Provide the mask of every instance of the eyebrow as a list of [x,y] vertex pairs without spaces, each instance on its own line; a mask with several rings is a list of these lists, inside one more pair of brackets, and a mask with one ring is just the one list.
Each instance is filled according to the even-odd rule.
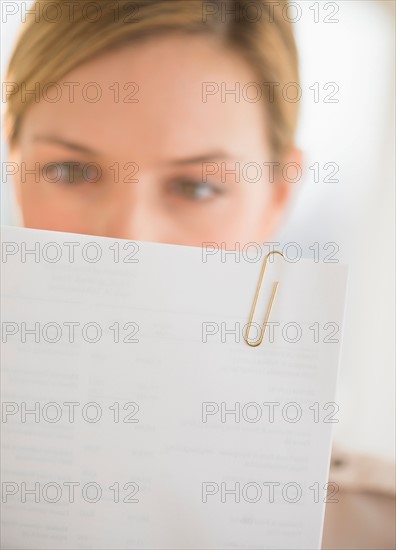
[[[231,158],[225,151],[218,150],[190,157],[181,158],[177,158],[166,162],[167,165],[171,165],[182,166],[192,164],[201,164],[199,163]],[[100,152],[95,151],[84,145],[66,140],[55,136],[34,135],[32,142],[36,142],[53,143],[78,152],[96,156],[100,156]]]
[[220,150],[218,151],[209,152],[195,156],[183,158],[175,159],[169,161],[165,164],[170,164],[174,165],[181,166],[189,164],[196,164],[204,162],[230,158],[230,155]]
[[38,142],[53,143],[62,146],[71,150],[92,155],[99,156],[100,154],[99,152],[95,151],[84,145],[66,140],[55,136],[47,136],[37,135],[33,137],[33,142]]

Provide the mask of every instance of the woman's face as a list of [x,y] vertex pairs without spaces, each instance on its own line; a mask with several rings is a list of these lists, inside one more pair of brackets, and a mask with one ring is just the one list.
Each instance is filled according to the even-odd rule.
[[[288,198],[290,184],[280,179],[273,181],[269,164],[272,160],[263,101],[252,102],[228,92],[258,79],[243,58],[208,38],[173,36],[153,39],[110,52],[75,69],[59,82],[57,91],[48,90],[46,97],[30,106],[23,120],[18,143],[11,152],[11,159],[21,165],[15,184],[24,224],[28,227],[119,238],[201,246],[205,242],[226,243],[228,248],[240,243],[265,241],[275,229]],[[291,151],[286,161],[297,161],[298,151]],[[102,94],[98,101],[92,102],[99,90]]]

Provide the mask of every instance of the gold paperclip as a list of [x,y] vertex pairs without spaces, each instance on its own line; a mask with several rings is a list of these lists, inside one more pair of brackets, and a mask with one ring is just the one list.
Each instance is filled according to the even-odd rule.
[[284,259],[284,255],[278,251],[273,251],[266,255],[261,272],[253,303],[251,310],[246,332],[244,339],[247,344],[252,347],[256,347],[260,345],[264,338],[268,322],[276,295],[279,286],[279,282],[277,280],[274,284],[272,293],[263,324],[262,326],[260,338],[254,342],[249,341],[249,336],[252,323],[255,312],[256,307],[261,288],[269,257],[272,255],[277,254],[281,255]]

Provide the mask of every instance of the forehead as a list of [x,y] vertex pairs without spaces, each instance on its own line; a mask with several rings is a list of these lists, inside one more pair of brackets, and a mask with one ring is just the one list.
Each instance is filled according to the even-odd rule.
[[28,109],[23,126],[22,140],[26,142],[38,131],[61,136],[66,139],[83,141],[86,145],[110,155],[126,156],[139,155],[142,161],[154,153],[160,158],[177,153],[181,156],[212,148],[227,147],[232,152],[248,147],[256,149],[264,145],[265,111],[263,102],[247,100],[242,92],[248,84],[258,81],[254,71],[242,56],[208,37],[180,35],[150,39],[109,52],[78,67],[65,76],[53,90],[47,88],[47,97]]

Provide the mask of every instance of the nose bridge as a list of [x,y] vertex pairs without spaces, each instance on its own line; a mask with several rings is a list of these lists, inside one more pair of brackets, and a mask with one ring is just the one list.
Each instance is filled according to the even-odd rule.
[[122,184],[117,184],[119,187],[111,193],[111,207],[107,204],[105,209],[106,213],[105,228],[106,234],[114,238],[119,238],[131,240],[159,240],[159,220],[156,202],[153,194],[148,187],[150,183],[139,178],[139,181],[131,182],[122,182]]

